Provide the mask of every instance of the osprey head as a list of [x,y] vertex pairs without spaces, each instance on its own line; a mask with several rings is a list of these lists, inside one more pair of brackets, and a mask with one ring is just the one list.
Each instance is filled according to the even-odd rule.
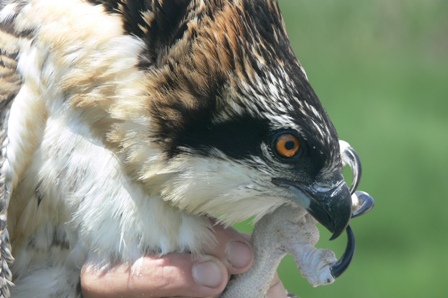
[[157,149],[157,158],[152,154],[136,173],[149,192],[156,193],[175,206],[194,214],[211,214],[228,223],[242,220],[252,216],[260,217],[285,203],[296,204],[307,210],[337,237],[347,227],[351,214],[351,198],[349,189],[341,173],[342,166],[337,132],[309,83],[305,73],[291,48],[277,2],[270,0],[204,1],[155,1],[147,14],[141,9],[138,18],[129,19],[128,29],[145,41],[145,49],[141,55],[139,67],[146,72],[147,98],[144,108],[151,123],[147,133],[149,145]]

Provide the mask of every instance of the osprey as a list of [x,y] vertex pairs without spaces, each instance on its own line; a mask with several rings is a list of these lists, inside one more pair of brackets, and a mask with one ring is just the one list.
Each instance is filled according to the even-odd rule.
[[[254,216],[256,221],[284,205],[289,205],[312,216],[332,232],[334,239],[345,231],[352,215],[352,194],[341,173],[343,159],[336,130],[310,85],[302,67],[291,49],[277,1],[271,0],[0,0],[0,177],[2,257],[2,295],[17,297],[80,297],[79,286],[80,267],[85,264],[104,270],[117,262],[133,263],[144,255],[177,252],[201,253],[215,239],[208,216],[217,216],[222,223],[231,224]],[[348,150],[348,163],[354,163],[353,150]],[[339,266],[336,271],[343,271],[348,265]],[[15,261],[12,263],[9,239]]]

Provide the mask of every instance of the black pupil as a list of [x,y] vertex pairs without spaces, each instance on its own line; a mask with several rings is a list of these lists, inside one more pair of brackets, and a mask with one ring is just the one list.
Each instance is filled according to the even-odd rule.
[[295,145],[294,141],[289,141],[285,143],[285,149],[290,150],[294,149]]

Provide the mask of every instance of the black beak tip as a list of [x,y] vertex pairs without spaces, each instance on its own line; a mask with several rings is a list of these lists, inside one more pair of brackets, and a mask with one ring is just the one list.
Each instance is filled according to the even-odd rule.
[[329,240],[331,241],[336,239],[349,227],[348,225],[348,221],[346,221],[346,224],[340,224],[332,231],[331,232],[333,233],[330,239]]
[[332,220],[332,226],[330,230],[333,233],[330,239],[331,241],[337,238],[345,231],[349,224],[349,222],[352,216],[351,196],[350,196],[347,188],[346,191],[345,196],[342,196],[343,199],[337,201],[336,205],[331,206],[332,214],[331,218]]
[[311,206],[307,210],[314,218],[332,233],[330,240],[333,240],[339,237],[344,231],[348,225],[351,215],[351,210],[349,206],[345,208],[338,209],[338,213],[330,215],[327,211],[318,204],[312,202]]
[[329,240],[331,241],[337,239],[342,233],[342,231],[336,231],[338,232],[334,232],[330,238]]

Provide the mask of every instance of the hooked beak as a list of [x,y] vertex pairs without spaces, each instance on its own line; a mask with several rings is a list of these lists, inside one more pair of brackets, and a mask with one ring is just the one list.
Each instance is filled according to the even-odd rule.
[[329,230],[333,234],[330,240],[336,239],[346,228],[350,220],[352,212],[352,201],[349,189],[342,176],[338,175],[337,179],[333,180],[333,182],[328,184],[316,183],[310,186],[302,185],[296,182],[283,179],[274,178],[272,182],[279,186],[288,188],[298,195],[294,199],[297,203],[303,207],[319,222]]
[[297,203],[305,208],[314,218],[328,229],[333,234],[330,240],[336,239],[345,229],[347,236],[347,245],[343,255],[337,262],[330,267],[331,274],[335,278],[339,277],[349,266],[353,257],[355,249],[355,237],[349,225],[350,219],[364,214],[373,208],[374,204],[374,200],[369,194],[356,190],[361,178],[362,171],[360,159],[356,152],[349,144],[344,141],[340,141],[341,157],[343,166],[349,165],[351,169],[353,177],[352,184],[349,189],[340,173],[330,182],[325,183],[321,182],[308,186],[284,179],[275,178],[271,181],[278,186],[289,188],[298,195],[294,199]]
[[350,191],[347,185],[343,179],[340,180],[331,187],[325,187],[316,185],[311,187],[300,185],[296,183],[282,179],[273,179],[272,182],[277,185],[283,187],[287,187],[297,194],[294,199],[298,204],[302,206],[319,222],[329,230],[333,234],[330,240],[336,239],[346,229],[348,239],[347,246],[343,255],[335,264],[330,267],[331,274],[335,279],[341,275],[349,266],[353,257],[355,249],[355,238],[353,232],[348,224],[352,215],[352,200]]

